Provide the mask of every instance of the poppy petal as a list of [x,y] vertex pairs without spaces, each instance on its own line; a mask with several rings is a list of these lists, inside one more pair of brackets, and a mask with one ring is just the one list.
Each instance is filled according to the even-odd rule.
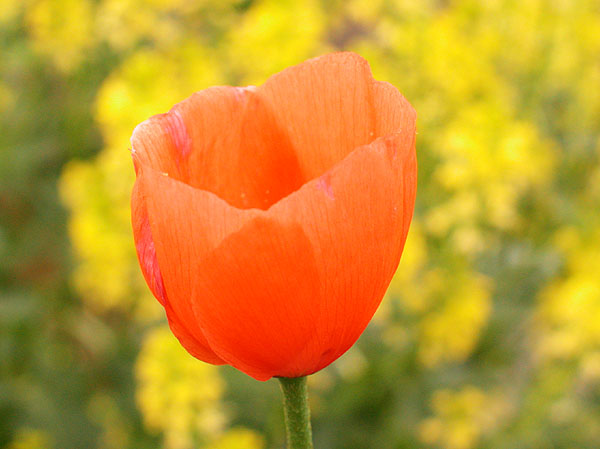
[[324,343],[316,353],[321,357],[312,361],[308,374],[323,368],[341,355],[355,342],[374,314],[398,265],[412,216],[416,191],[416,167],[414,121],[412,131],[379,139],[369,145],[357,149],[332,169],[275,205],[269,210],[269,214],[283,223],[300,224],[311,243],[322,283],[318,299],[324,309],[316,328],[317,340]]
[[139,124],[134,130],[130,140],[131,144],[131,151],[137,176],[140,165],[146,165],[162,173],[168,173],[178,177],[179,172],[176,163],[176,158],[172,156],[175,152],[174,145],[167,126],[163,125],[166,119],[166,114],[160,114],[154,116]]
[[156,252],[151,232],[146,206],[140,191],[140,182],[136,181],[133,188],[131,199],[132,223],[135,245],[139,263],[144,277],[148,286],[153,294],[164,307],[167,302],[166,294],[161,273],[156,258]]
[[396,133],[405,134],[408,136],[415,135],[416,111],[404,96],[400,93],[398,89],[388,82],[379,81],[375,81],[373,87],[374,107],[377,112],[376,117],[376,125],[375,134],[378,136],[385,136]]
[[194,187],[212,192],[232,205],[241,208],[255,208],[266,209],[276,201],[299,188],[304,182],[295,151],[286,133],[281,130],[269,106],[256,93],[254,88],[241,88],[222,86],[200,91],[173,107],[168,113],[155,116],[138,126],[132,137],[132,146],[140,162]]
[[367,61],[353,53],[334,53],[306,61],[296,66],[286,69],[270,78],[258,88],[260,93],[277,113],[280,125],[284,126],[297,153],[302,172],[307,180],[317,177],[341,160],[356,147],[367,144],[379,136],[375,134],[375,111],[373,105],[373,79]]
[[206,362],[214,364],[221,364],[226,363],[211,350],[202,333],[191,332],[177,314],[170,304],[159,265],[147,210],[140,186],[139,178],[134,185],[132,196],[132,221],[135,244],[139,262],[145,279],[153,294],[165,308],[169,325],[172,331],[187,351],[196,357]]
[[313,252],[308,239],[298,224],[282,224],[259,215],[248,223],[243,228],[227,237],[202,264],[202,269],[198,276],[194,300],[196,311],[211,347],[225,360],[238,369],[260,380],[266,380],[273,376],[296,377],[304,374],[305,366],[314,356],[314,352],[319,346],[315,339],[315,325],[321,312],[317,299],[320,281]]

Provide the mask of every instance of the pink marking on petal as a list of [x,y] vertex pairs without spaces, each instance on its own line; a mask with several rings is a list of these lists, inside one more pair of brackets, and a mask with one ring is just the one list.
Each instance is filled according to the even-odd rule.
[[155,245],[152,237],[150,223],[147,214],[144,214],[139,231],[136,247],[143,273],[151,290],[161,304],[166,308],[167,302],[167,295],[157,258]]
[[387,137],[383,139],[383,143],[385,147],[386,154],[390,161],[396,160],[400,146],[393,137]]
[[191,152],[192,146],[192,141],[187,130],[185,123],[181,114],[177,109],[173,109],[168,113],[166,115],[166,128],[168,133],[171,137],[173,144],[177,151],[176,160],[178,167],[183,160],[183,159],[187,158]]
[[320,177],[317,182],[316,186],[326,194],[328,198],[329,198],[334,201],[335,197],[331,183],[331,175],[328,173],[326,173]]

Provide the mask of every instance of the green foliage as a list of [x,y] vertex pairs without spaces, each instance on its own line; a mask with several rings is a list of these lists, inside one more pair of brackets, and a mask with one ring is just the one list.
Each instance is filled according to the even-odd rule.
[[205,365],[188,356],[165,328],[162,312],[140,276],[131,235],[128,202],[134,173],[127,150],[133,126],[151,115],[164,111],[193,92],[214,84],[255,85],[284,67],[331,50],[355,50],[368,59],[377,78],[394,83],[418,110],[419,187],[415,217],[400,268],[376,317],[356,346],[329,368],[309,378],[315,447],[349,449],[434,447],[456,449],[520,447],[593,448],[600,446],[600,233],[600,7],[596,0],[446,0],[308,0],[300,2],[269,0],[28,0],[0,2],[0,294],[0,447],[9,449],[92,448],[275,448],[284,445],[283,420],[277,384],[254,382],[233,370]]

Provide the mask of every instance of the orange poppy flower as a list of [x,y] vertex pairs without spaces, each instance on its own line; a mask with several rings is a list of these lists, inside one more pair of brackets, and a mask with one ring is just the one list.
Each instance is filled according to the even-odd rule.
[[261,381],[275,376],[296,377],[311,374],[332,363],[353,345],[373,316],[398,265],[412,217],[416,191],[415,110],[391,84],[373,80],[367,61],[352,53],[335,53],[307,61],[273,76],[260,87],[213,87],[194,94],[164,114],[155,116],[136,127],[131,140],[136,179],[132,195],[132,222],[140,265],[150,289],[164,307],[171,330],[191,355],[211,364],[229,364]]

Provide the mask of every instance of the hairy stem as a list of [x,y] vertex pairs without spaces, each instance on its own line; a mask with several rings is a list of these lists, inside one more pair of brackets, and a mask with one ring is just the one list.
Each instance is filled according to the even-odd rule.
[[313,449],[312,434],[310,419],[310,411],[308,403],[308,397],[306,377],[300,377],[296,378],[279,378],[280,384],[284,398],[284,411],[287,439],[288,449]]

